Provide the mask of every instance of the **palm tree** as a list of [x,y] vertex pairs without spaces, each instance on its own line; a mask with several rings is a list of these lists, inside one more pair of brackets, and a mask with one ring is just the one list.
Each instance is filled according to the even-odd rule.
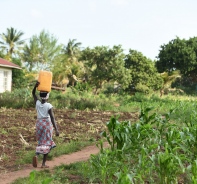
[[181,78],[180,72],[179,70],[175,70],[175,71],[168,73],[169,72],[164,72],[160,74],[163,79],[164,83],[163,82],[163,86],[160,90],[160,98],[165,92],[169,91],[173,82],[176,81],[177,78]]
[[77,42],[76,44],[76,39],[71,39],[73,40],[69,39],[69,41],[67,45],[64,50],[65,54],[67,54],[71,59],[78,56],[80,49],[80,47],[82,43],[81,42]]
[[8,56],[12,56],[12,55],[17,49],[21,49],[21,47],[25,42],[25,40],[21,40],[21,37],[25,34],[21,31],[18,31],[15,29],[11,27],[12,28],[7,28],[7,32],[5,33],[0,34],[0,39],[3,41],[0,41],[0,47],[5,51],[7,48],[7,54]]
[[77,80],[83,78],[85,69],[84,70],[84,66],[82,62],[80,62],[73,60],[72,63],[70,59],[67,55],[63,54],[64,55],[59,55],[55,62],[52,70],[53,74],[53,81],[58,85],[62,87],[65,87],[65,83],[67,86],[68,82],[69,82],[73,87]]

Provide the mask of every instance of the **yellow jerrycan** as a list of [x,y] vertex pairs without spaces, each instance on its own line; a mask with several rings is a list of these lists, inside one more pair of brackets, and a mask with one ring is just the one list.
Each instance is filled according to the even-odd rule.
[[52,72],[48,71],[40,71],[39,74],[38,78],[38,82],[40,82],[40,83],[37,89],[39,91],[44,91],[49,92],[51,91],[52,79]]

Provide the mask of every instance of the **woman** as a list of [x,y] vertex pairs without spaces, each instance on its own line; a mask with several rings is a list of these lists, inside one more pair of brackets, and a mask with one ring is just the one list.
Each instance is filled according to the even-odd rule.
[[32,91],[33,99],[34,97],[34,102],[36,106],[37,113],[36,130],[36,136],[38,143],[37,147],[36,148],[36,154],[33,158],[33,167],[37,167],[37,163],[38,163],[37,157],[39,154],[43,154],[43,159],[41,168],[47,168],[49,167],[45,164],[46,162],[47,156],[51,149],[55,147],[57,147],[52,139],[53,126],[56,132],[56,136],[59,136],[59,132],[56,124],[53,112],[53,106],[49,103],[47,101],[49,97],[49,93],[47,92],[40,92],[40,95],[41,101],[39,100],[38,99],[36,95],[36,89],[40,83],[38,82],[37,82],[34,87]]

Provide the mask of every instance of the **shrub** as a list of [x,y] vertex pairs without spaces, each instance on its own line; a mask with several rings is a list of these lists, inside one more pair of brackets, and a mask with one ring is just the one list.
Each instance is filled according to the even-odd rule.
[[33,107],[33,101],[31,96],[31,92],[27,89],[25,88],[21,88],[23,89],[15,89],[11,92],[5,92],[1,94],[0,99],[0,107],[13,108],[26,108]]
[[143,84],[139,83],[138,83],[135,88],[137,90],[135,91],[141,92],[147,94],[148,94],[153,91],[147,86]]
[[142,93],[137,92],[136,94],[135,92],[135,96],[134,94],[130,99],[130,101],[133,101],[142,102],[147,100],[146,96]]

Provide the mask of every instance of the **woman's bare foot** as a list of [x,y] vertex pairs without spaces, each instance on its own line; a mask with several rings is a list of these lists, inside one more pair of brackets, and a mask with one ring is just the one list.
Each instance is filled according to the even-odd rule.
[[50,167],[46,165],[42,165],[41,168],[48,168]]

